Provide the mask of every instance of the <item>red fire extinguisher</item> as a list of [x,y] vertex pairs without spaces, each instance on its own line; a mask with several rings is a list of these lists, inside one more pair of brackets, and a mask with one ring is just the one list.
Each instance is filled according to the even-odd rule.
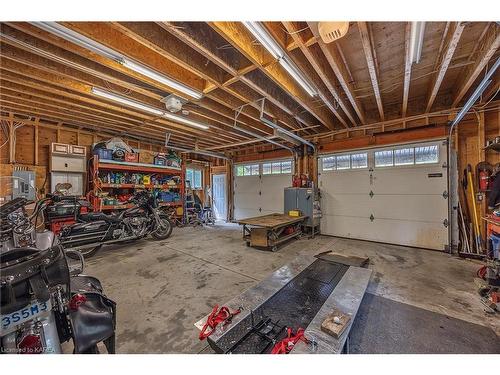
[[490,177],[489,171],[484,169],[479,171],[479,190],[481,191],[485,191],[489,189],[489,185]]

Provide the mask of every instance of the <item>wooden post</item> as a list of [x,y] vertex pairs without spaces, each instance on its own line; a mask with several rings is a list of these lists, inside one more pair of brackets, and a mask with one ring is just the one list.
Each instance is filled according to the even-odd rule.
[[[484,112],[480,112],[478,116],[478,122],[479,120],[478,129],[478,158],[479,162],[486,161],[486,152],[484,148],[486,143],[485,138],[485,119]],[[479,219],[480,223],[480,229],[482,238],[486,240],[486,227],[485,222],[482,218],[486,216],[487,210],[487,198],[485,193],[481,193],[483,199],[479,203],[479,207],[480,215]],[[478,181],[479,176],[475,176]],[[478,188],[479,191],[479,185]]]
[[14,118],[13,113],[9,113],[9,119],[10,117],[9,124],[9,163],[14,165],[15,161],[15,137],[14,122]]
[[39,122],[39,118],[37,118],[35,119],[34,130],[34,165],[38,165],[39,161],[38,155],[39,143],[39,128],[38,124]]

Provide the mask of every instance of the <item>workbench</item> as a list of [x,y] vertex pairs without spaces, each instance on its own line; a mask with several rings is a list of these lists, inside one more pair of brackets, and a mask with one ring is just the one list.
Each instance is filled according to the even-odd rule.
[[[241,312],[233,317],[231,323],[225,326],[219,325],[207,340],[213,350],[218,353],[246,353],[250,354],[269,353],[274,343],[267,336],[272,333],[266,333],[266,342],[262,336],[262,330],[268,332],[265,325],[277,328],[273,330],[274,339],[278,341],[284,336],[283,326],[289,326],[295,331],[299,326],[305,329],[305,336],[310,343],[301,342],[297,343],[291,353],[307,353],[311,354],[320,353],[339,354],[344,352],[349,333],[368,285],[372,270],[325,261],[312,255],[298,257],[274,272],[261,282],[221,306],[226,306],[232,311],[241,308]],[[346,328],[338,338],[329,335],[321,330],[321,324],[334,307],[339,309],[351,318]],[[194,324],[200,331],[207,319],[207,315]]]
[[302,232],[302,223],[308,217],[304,216],[291,216],[284,214],[274,213],[266,215],[243,219],[236,221],[238,224],[243,225],[243,238],[246,242],[247,246],[270,249],[272,251],[277,251],[278,245],[290,239],[301,236]]

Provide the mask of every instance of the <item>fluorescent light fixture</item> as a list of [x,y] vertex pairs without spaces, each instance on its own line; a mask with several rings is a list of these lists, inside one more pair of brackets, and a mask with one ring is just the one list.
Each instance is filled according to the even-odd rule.
[[260,23],[256,22],[242,22],[245,26],[254,36],[271,54],[274,58],[278,59],[282,58],[285,54],[281,47],[279,46]]
[[144,104],[132,99],[130,99],[96,87],[92,87],[92,93],[98,96],[132,107],[155,115],[161,117],[175,121],[189,126],[198,128],[204,130],[209,129],[209,126],[203,124],[184,117],[178,116]]
[[314,88],[305,78],[295,65],[288,57],[284,51],[269,34],[259,22],[243,22],[244,25],[266,49],[274,58],[278,60],[280,64],[304,89],[311,97],[317,94]]
[[130,69],[185,94],[196,99],[202,99],[203,94],[173,79],[167,77],[137,62],[128,59],[118,52],[99,43],[85,36],[55,22],[32,22],[33,25],[48,32],[105,57],[118,62]]
[[310,96],[315,96],[317,93],[313,86],[306,80],[302,74],[298,69],[293,62],[288,60],[288,57],[285,56],[279,60],[280,65],[295,79]]
[[410,46],[410,59],[411,63],[419,63],[420,61],[422,51],[423,43],[425,28],[425,22],[411,22]]
[[202,95],[201,93],[192,89],[185,85],[151,69],[139,63],[133,61],[126,58],[121,58],[120,63],[125,67],[154,80],[192,97],[196,99],[201,99]]
[[163,116],[164,112],[158,109],[149,106],[128,98],[94,87],[92,87],[92,93],[98,96],[118,102],[125,105],[133,107],[140,110],[154,114],[158,116]]
[[208,126],[181,116],[176,115],[168,112],[164,112],[166,113],[163,113],[162,117],[178,122],[194,127],[204,130],[206,130],[210,128]]
[[113,60],[120,60],[120,54],[113,50],[85,36],[78,33],[55,22],[30,22],[35,26],[64,39],[98,54]]

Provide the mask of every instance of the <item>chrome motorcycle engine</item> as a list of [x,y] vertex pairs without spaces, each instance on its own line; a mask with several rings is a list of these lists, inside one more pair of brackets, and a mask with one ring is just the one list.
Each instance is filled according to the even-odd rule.
[[129,219],[128,223],[132,229],[133,235],[136,236],[142,236],[145,232],[147,228],[147,226],[148,218],[146,217],[135,216],[130,218]]

